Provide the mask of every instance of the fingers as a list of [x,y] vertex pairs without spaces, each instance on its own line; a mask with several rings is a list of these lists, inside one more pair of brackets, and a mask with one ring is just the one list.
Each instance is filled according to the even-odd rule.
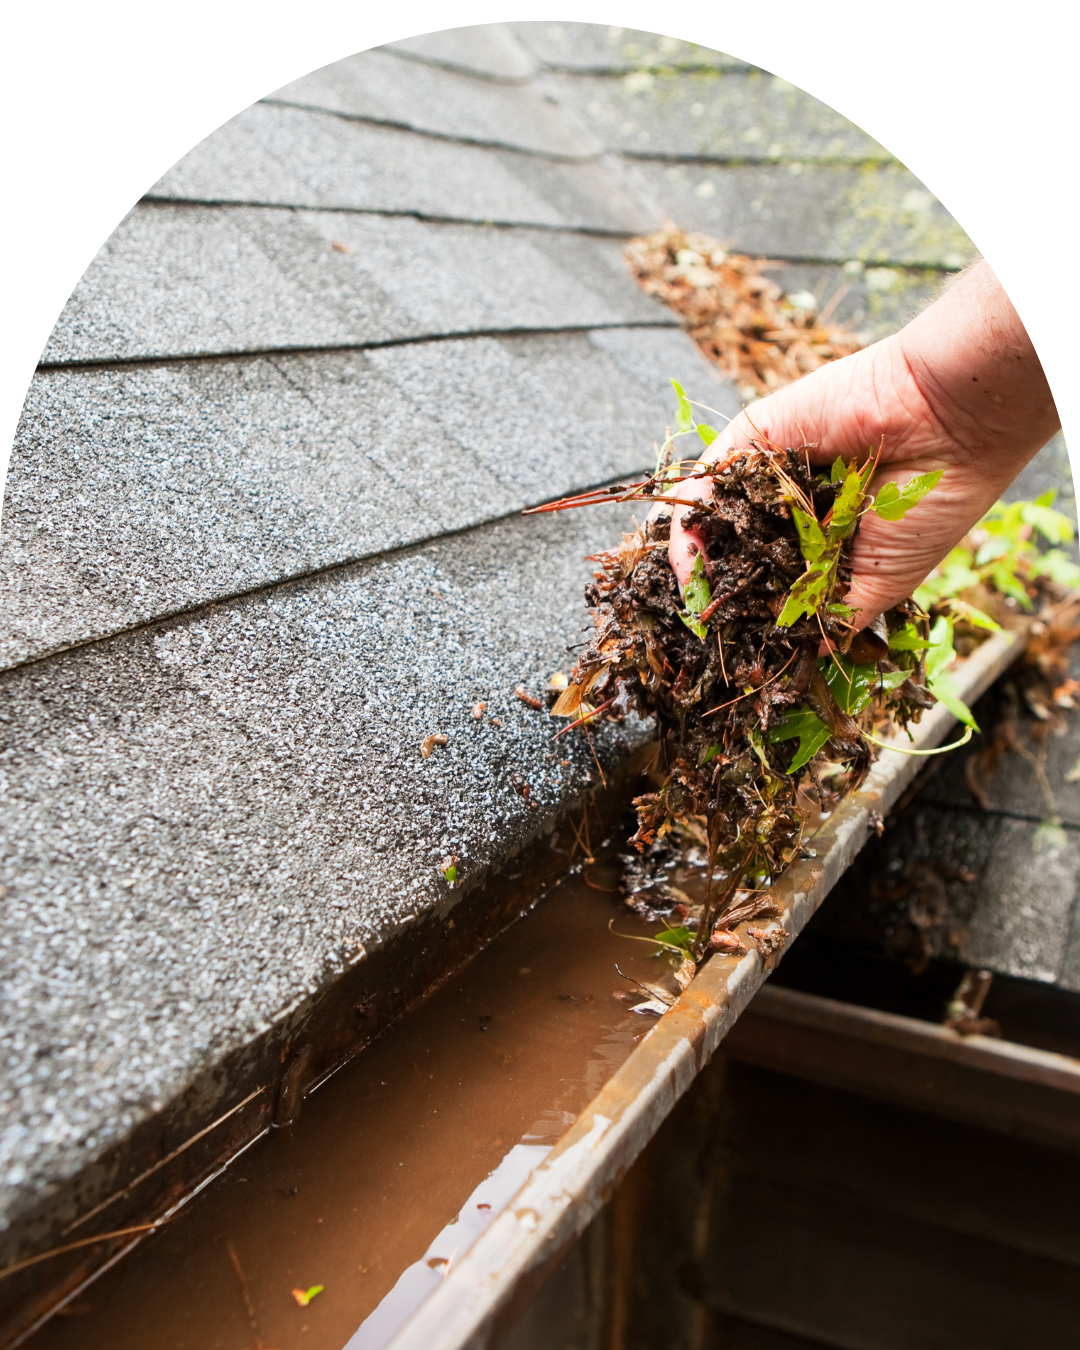
[[[705,557],[705,542],[703,536],[697,531],[685,528],[678,517],[672,520],[671,538],[669,544],[669,560],[679,583],[681,593],[690,578],[696,558],[700,555]],[[686,508],[676,508],[681,514]]]

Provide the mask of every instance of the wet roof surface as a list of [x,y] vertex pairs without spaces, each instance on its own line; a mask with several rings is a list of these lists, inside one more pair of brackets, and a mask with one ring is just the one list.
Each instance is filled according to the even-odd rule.
[[[302,78],[232,120],[166,174],[105,245],[66,307],[29,394],[7,482],[2,549],[0,787],[7,805],[0,940],[7,1016],[0,1164],[9,1222],[346,966],[450,899],[435,855],[459,853],[466,883],[573,801],[589,775],[588,751],[567,741],[553,759],[550,722],[513,697],[561,665],[582,615],[583,555],[617,528],[611,517],[518,518],[520,507],[645,467],[670,413],[670,374],[734,412],[737,394],[705,368],[666,310],[636,290],[620,261],[620,240],[670,215],[784,265],[783,283],[841,296],[837,315],[875,335],[897,327],[971,249],[966,237],[901,165],[866,165],[866,138],[819,104],[784,141],[782,109],[805,98],[729,56],[629,30],[532,24],[453,31],[358,55]],[[422,760],[418,742],[432,730],[450,735],[448,746]],[[507,779],[525,774],[539,805],[529,810]],[[764,160],[734,165],[723,157],[742,144]],[[1037,471],[1060,482],[1060,448]]]

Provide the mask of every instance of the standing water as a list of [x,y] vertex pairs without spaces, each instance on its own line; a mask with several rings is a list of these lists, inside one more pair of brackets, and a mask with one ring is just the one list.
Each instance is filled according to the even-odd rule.
[[29,1340],[32,1350],[289,1350],[379,1350],[512,1195],[653,1024],[651,1017],[631,1013],[621,995],[636,992],[628,979],[655,980],[659,967],[648,946],[611,933],[643,936],[649,929],[617,900],[615,868],[600,865],[563,881],[542,903],[306,1100],[297,1123],[262,1138],[173,1220],[90,1286]]

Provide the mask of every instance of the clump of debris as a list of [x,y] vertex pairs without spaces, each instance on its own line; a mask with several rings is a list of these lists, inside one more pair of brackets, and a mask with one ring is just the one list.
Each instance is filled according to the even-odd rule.
[[702,542],[683,595],[668,559],[669,516],[654,517],[612,549],[596,555],[595,580],[585,594],[595,625],[553,713],[586,728],[595,719],[636,714],[655,719],[658,748],[651,772],[656,788],[637,798],[638,828],[632,843],[650,856],[675,838],[696,843],[705,855],[708,885],[701,904],[680,902],[686,948],[699,960],[711,943],[723,945],[735,924],[769,912],[768,886],[800,851],[804,821],[813,810],[828,810],[863,781],[880,740],[874,729],[884,717],[904,728],[935,703],[934,676],[952,658],[951,621],[944,619],[932,630],[928,614],[912,599],[900,604],[871,629],[856,635],[853,611],[843,602],[851,581],[850,558],[862,513],[877,506],[886,519],[898,519],[933,488],[941,473],[924,474],[903,487],[884,485],[873,502],[866,492],[877,462],[835,462],[825,473],[812,473],[805,451],[778,447],[759,435],[742,451],[713,464],[673,458],[676,438],[690,435],[709,445],[717,433],[694,418],[691,402],[677,382],[678,414],[655,471],[645,482],[562,500],[540,510],[558,510],[602,500],[648,499],[692,479],[711,479],[711,496],[693,503],[683,522]]
[[624,256],[641,288],[663,300],[683,318],[692,339],[736,384],[745,399],[765,395],[834,359],[855,352],[865,345],[862,338],[828,322],[842,292],[819,308],[814,297],[806,293],[787,294],[778,284],[762,275],[762,270],[779,264],[726,251],[719,240],[670,226],[629,242]]

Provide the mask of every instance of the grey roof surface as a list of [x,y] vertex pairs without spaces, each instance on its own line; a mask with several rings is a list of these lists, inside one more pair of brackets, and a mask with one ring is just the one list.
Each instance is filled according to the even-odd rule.
[[[902,954],[910,925],[923,925],[932,955],[1080,993],[1080,828],[1075,823],[1075,808],[1062,793],[1064,761],[1080,753],[1080,733],[1074,725],[1046,768],[1062,810],[1063,828],[1048,829],[1042,820],[1043,797],[1034,774],[1020,755],[1008,754],[989,792],[989,810],[979,810],[964,781],[965,751],[948,758],[945,769],[923,789],[917,802],[899,817],[842,882],[815,920],[815,930],[835,939]],[[976,738],[971,754],[981,749],[982,738]],[[925,870],[922,879],[912,869],[921,864]]]
[[459,333],[654,323],[675,325],[674,318],[628,282],[618,242],[571,233],[425,222],[409,217],[236,206],[212,207],[157,203],[140,205],[119,226],[79,283],[46,346],[42,362],[113,361],[277,349],[353,346]]
[[855,258],[843,263],[783,263],[762,269],[763,273],[793,295],[801,291],[809,292],[830,314],[831,320],[870,340],[876,340],[896,331],[931,301],[940,289],[942,275],[936,270],[867,265]]
[[[451,851],[466,882],[542,826],[591,780],[589,748],[575,737],[552,747],[553,722],[514,697],[519,682],[540,691],[553,670],[569,668],[565,645],[586,620],[581,594],[598,534],[616,536],[617,516],[576,512],[510,521],[235,601],[10,673],[5,678],[0,787],[6,806],[2,869],[8,891],[0,916],[6,1014],[0,1172],[5,1178],[2,1224],[185,1087],[196,1072],[253,1036],[418,915],[454,901],[435,864]],[[435,730],[449,734],[449,744],[424,760],[419,741]],[[515,770],[527,775],[536,805],[530,809],[508,780]],[[477,723],[470,708],[485,699],[489,714]]]
[[631,233],[652,227],[653,219],[619,173],[603,162],[572,163],[416,135],[408,131],[345,119],[335,115],[260,102],[243,111],[194,148],[151,189],[151,198],[418,214],[422,217]]
[[[33,383],[14,450],[0,555],[0,667],[259,586],[471,526],[649,465],[655,436],[669,414],[671,375],[700,390],[716,378],[678,331],[622,328],[589,333],[427,342],[401,348],[43,372]],[[718,381],[711,396],[732,416],[739,406],[729,385]]]
[[418,35],[385,45],[385,50],[449,69],[511,83],[524,83],[537,73],[537,64],[509,26],[504,23],[463,27]]
[[582,114],[588,126],[611,148],[637,156],[741,160],[810,158],[836,161],[891,160],[892,156],[878,143],[825,104],[779,78],[761,71],[729,72],[707,70],[691,73],[634,72],[624,77],[565,75],[557,77],[557,87]]
[[633,165],[648,190],[661,200],[681,226],[711,234],[740,251],[792,259],[857,260],[922,268],[958,268],[972,259],[976,249],[957,223],[911,173],[898,164],[853,166],[798,161],[782,165],[642,161]]
[[356,54],[294,81],[268,96],[270,101],[323,110],[466,141],[514,148],[570,159],[593,158],[601,152],[600,142],[558,103],[552,92],[538,80],[524,85],[506,85],[481,76],[470,76],[399,56],[383,49]]
[[[633,287],[613,238],[670,215],[760,253],[803,259],[784,278],[788,288],[851,285],[838,314],[884,328],[926,296],[960,233],[895,165],[866,170],[821,163],[737,167],[622,159],[588,130],[586,84],[528,72],[545,57],[565,70],[713,66],[769,109],[777,87],[726,56],[630,31],[544,24],[463,30],[349,58],[295,83],[221,128],[172,169],[106,245],[69,302],[29,394],[6,488],[0,617],[3,698],[4,906],[0,911],[5,1058],[1,1144],[13,1218],[317,987],[329,987],[346,964],[451,899],[434,865],[444,851],[460,853],[467,882],[572,802],[588,774],[587,748],[569,743],[552,759],[550,722],[512,696],[561,664],[581,622],[582,555],[617,532],[612,517],[509,518],[523,505],[642,467],[672,413],[666,377],[713,382],[668,311]],[[541,805],[529,810],[506,781],[520,768]],[[418,741],[438,729],[452,740],[425,761]],[[721,383],[708,397],[734,409],[735,392]],[[470,717],[480,698],[503,726]],[[859,269],[860,258],[920,266]]]
[[553,69],[585,73],[599,72],[613,74],[656,69],[684,69],[747,70],[747,64],[736,57],[675,37],[630,28],[562,22],[519,22],[512,25],[514,32],[535,57]]

